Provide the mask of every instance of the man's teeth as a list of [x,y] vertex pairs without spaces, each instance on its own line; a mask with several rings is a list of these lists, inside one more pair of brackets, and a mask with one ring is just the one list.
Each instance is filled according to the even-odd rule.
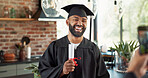
[[81,28],[77,28],[75,29],[81,30]]
[[77,30],[82,30],[82,28],[76,27]]

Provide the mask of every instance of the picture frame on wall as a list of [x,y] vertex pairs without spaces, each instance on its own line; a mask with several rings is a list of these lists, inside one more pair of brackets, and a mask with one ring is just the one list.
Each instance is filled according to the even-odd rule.
[[57,9],[58,3],[57,5],[57,0],[41,0],[41,7],[43,11],[43,13],[44,13],[46,17],[58,17],[59,15],[59,13]]

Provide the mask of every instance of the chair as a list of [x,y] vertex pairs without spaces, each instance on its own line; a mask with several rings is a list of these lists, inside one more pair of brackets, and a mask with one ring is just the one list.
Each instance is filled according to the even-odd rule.
[[111,51],[109,50],[106,52],[101,52],[103,58],[105,62],[106,66],[111,67],[113,70],[113,68],[115,65],[115,59],[114,61],[115,55],[115,51]]

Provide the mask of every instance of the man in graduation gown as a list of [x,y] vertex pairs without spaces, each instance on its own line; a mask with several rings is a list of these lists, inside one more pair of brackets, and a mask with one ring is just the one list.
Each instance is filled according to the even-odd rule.
[[[74,4],[63,7],[62,9],[66,10],[69,14],[67,19],[66,22],[67,26],[69,26],[69,31],[68,35],[62,38],[52,42],[48,47],[42,57],[40,58],[39,63],[39,71],[41,75],[42,78],[109,78],[109,74],[107,70],[100,52],[98,48],[94,43],[83,37],[83,34],[87,26],[87,16],[89,15],[93,15],[93,14],[86,6],[79,4]],[[74,57],[77,58],[81,57],[81,60],[76,60],[76,62],[78,65],[77,67],[72,59],[68,59],[68,46],[69,44],[73,44],[75,48],[74,53]]]

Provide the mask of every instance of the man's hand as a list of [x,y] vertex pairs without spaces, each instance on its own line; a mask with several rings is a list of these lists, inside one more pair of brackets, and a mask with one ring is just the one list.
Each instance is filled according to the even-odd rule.
[[64,75],[69,74],[69,73],[74,71],[75,67],[75,65],[73,61],[74,60],[68,60],[64,63],[63,70],[63,71],[60,76],[61,77]]
[[73,72],[75,68],[74,66],[76,65],[74,64],[73,60],[68,60],[64,63],[63,70],[63,74],[69,74],[69,72]]
[[139,53],[139,49],[137,49],[133,57],[132,57],[127,71],[130,72],[134,72],[136,74],[137,78],[141,78],[146,72],[148,68],[148,54],[146,55],[140,55]]

